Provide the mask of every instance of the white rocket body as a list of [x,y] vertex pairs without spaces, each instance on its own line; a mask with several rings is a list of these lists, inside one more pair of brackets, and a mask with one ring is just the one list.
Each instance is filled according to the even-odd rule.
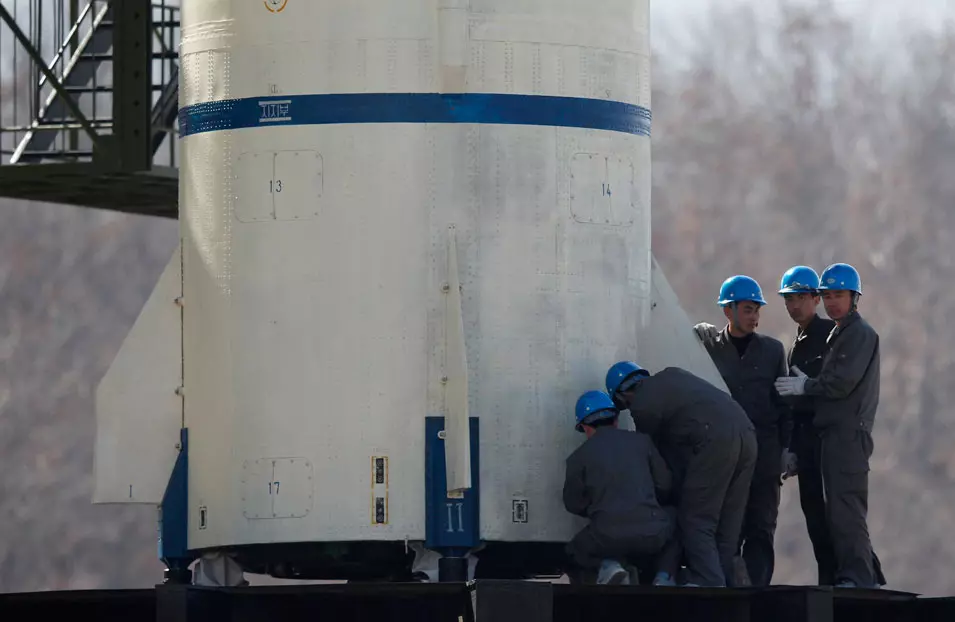
[[[724,387],[650,253],[650,100],[648,0],[185,0],[182,5],[180,222],[182,243],[98,393],[96,503],[160,503],[176,454],[180,427],[188,428],[189,547],[196,550],[267,544],[426,540],[425,417],[445,417],[447,489],[469,490],[479,480],[480,538],[487,542],[565,543],[582,524],[562,508],[563,459],[583,440],[573,429],[573,404],[582,391],[604,388],[604,373],[614,362],[629,358],[654,371],[676,363]],[[468,418],[479,419],[479,473],[470,472]]]

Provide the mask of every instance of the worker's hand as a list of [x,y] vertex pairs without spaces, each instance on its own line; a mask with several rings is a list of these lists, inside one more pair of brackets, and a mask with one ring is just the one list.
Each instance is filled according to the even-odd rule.
[[797,375],[794,377],[778,377],[775,382],[775,387],[780,396],[796,396],[804,394],[804,389],[808,376],[796,366],[792,366],[790,370]]
[[775,382],[775,387],[780,396],[796,396],[803,395],[806,378],[807,377],[804,376],[800,377],[778,377]]
[[715,339],[719,332],[714,325],[703,322],[694,326],[694,332],[701,341],[705,341]]
[[782,479],[785,480],[798,474],[798,462],[796,454],[787,449],[783,449],[782,454],[781,465]]

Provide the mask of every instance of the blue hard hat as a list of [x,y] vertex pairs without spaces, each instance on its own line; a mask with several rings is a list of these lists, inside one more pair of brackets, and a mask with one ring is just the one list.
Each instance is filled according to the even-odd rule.
[[786,271],[782,277],[779,292],[780,295],[791,293],[815,293],[819,288],[820,279],[816,272],[809,266],[795,266]]
[[576,427],[576,431],[582,431],[582,425],[585,421],[589,423],[597,419],[612,418],[618,416],[619,412],[608,394],[601,391],[593,390],[584,393],[578,398],[575,409]]
[[623,381],[635,373],[639,373],[645,376],[649,376],[649,372],[638,365],[630,361],[622,361],[615,364],[608,370],[605,381],[608,394],[613,395],[616,391]]
[[743,275],[737,275],[727,279],[721,286],[719,295],[718,304],[722,307],[735,302],[746,301],[752,301],[764,306],[766,302],[763,298],[760,287],[756,281],[750,277]]
[[821,275],[819,290],[849,290],[855,292],[860,295],[862,294],[862,287],[861,278],[858,272],[853,266],[843,263],[835,263],[826,268]]

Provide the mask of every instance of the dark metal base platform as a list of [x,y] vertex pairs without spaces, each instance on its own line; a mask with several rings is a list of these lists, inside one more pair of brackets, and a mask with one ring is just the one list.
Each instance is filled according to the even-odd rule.
[[155,167],[148,172],[128,172],[106,169],[91,162],[9,165],[0,167],[0,186],[3,196],[16,199],[73,205],[80,204],[85,206],[122,212],[173,218],[178,218],[178,170],[174,168]]
[[[285,579],[407,582],[412,580],[413,551],[409,551],[401,541],[343,541],[339,542],[307,542],[258,544],[209,549],[227,553],[247,572]],[[476,566],[474,579],[500,579],[517,580],[548,576],[560,576],[566,563],[565,542],[517,542],[483,541],[484,547],[478,554],[480,562]]]
[[153,590],[100,591],[0,594],[0,620],[80,618],[92,622],[234,622],[332,620],[391,622],[576,622],[606,620],[734,621],[807,622],[934,622],[955,620],[955,598],[921,598],[914,594],[887,590],[834,590],[830,588],[777,586],[763,589],[732,589],[587,586],[515,581],[477,581],[472,583],[406,584],[351,584],[226,588],[162,585]]

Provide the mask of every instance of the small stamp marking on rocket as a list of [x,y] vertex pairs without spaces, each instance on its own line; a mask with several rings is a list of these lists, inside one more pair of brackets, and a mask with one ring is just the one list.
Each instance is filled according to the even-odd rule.
[[283,11],[286,7],[288,0],[263,0],[263,4],[268,11],[272,13],[279,13]]
[[528,523],[528,500],[524,499],[516,499],[512,501],[512,522],[517,523]]

